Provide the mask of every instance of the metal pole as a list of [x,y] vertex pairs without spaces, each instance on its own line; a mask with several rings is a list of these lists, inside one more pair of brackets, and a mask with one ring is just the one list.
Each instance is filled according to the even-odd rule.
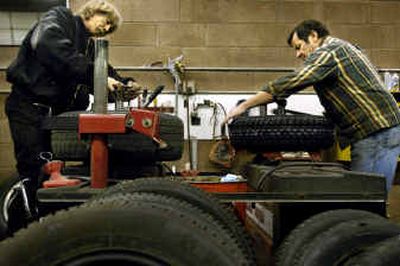
[[179,85],[180,80],[177,80],[176,77],[174,81],[175,93],[175,106],[174,113],[177,117],[178,116],[179,100],[179,95],[180,83]]
[[[185,67],[185,72],[254,72],[277,73],[289,73],[295,71],[295,68],[287,67]],[[114,66],[115,70],[125,71],[152,72],[162,72],[170,70],[168,67],[162,67],[140,66]],[[400,68],[381,68],[376,70],[379,72],[400,72]],[[0,71],[7,71],[7,66],[0,66]]]
[[[194,72],[262,72],[283,73],[288,73],[293,72],[296,68],[276,67],[185,67],[185,71]],[[145,71],[159,72],[170,71],[170,66],[161,67],[143,66],[116,66],[114,69],[124,71],[130,71],[147,72]]]
[[[95,41],[94,75],[94,100],[93,109],[95,114],[107,114],[107,97],[108,59],[108,41],[104,39],[98,38]],[[107,186],[108,170],[108,154],[107,139],[104,134],[98,134],[94,133],[92,136],[91,145],[91,188],[103,188]]]
[[108,67],[108,40],[100,38],[95,38],[95,48],[94,71],[94,102],[93,107],[94,113],[105,114],[107,113],[107,89]]

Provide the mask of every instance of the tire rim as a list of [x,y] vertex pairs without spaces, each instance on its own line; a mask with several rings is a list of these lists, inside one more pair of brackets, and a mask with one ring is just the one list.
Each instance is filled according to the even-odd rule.
[[72,258],[65,262],[58,263],[57,265],[70,266],[106,266],[110,265],[117,266],[127,266],[132,265],[139,266],[154,266],[171,265],[156,257],[134,252],[121,251],[115,250],[117,251],[99,251],[87,254],[82,254],[78,257]]
[[5,221],[6,222],[8,223],[9,219],[9,209],[10,207],[13,203],[17,196],[18,190],[22,189],[22,185],[21,181],[19,181],[13,185],[7,193],[4,198],[2,209],[2,213]]

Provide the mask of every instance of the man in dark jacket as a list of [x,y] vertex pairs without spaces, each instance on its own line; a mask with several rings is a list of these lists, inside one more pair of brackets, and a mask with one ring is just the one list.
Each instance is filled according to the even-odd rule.
[[[35,192],[41,167],[43,163],[39,157],[41,152],[50,151],[50,138],[47,132],[41,129],[41,123],[44,117],[52,113],[53,115],[71,109],[78,84],[83,84],[91,88],[93,81],[93,47],[91,37],[101,37],[113,32],[117,29],[121,21],[121,17],[115,7],[105,1],[95,0],[89,2],[80,9],[76,15],[64,7],[56,7],[44,14],[39,21],[29,32],[23,41],[17,57],[7,70],[7,79],[12,85],[12,91],[6,102],[6,112],[14,145],[15,156],[20,180],[29,187],[31,192]],[[108,87],[111,91],[122,84],[129,85],[135,89],[139,87],[132,78],[121,78],[113,68],[109,65]],[[88,104],[84,102],[80,107],[85,108]]]

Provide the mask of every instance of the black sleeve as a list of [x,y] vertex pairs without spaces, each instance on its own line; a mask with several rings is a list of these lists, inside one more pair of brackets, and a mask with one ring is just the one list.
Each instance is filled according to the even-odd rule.
[[39,22],[32,36],[31,43],[32,47],[36,54],[37,59],[45,66],[48,71],[52,73],[59,82],[65,81],[69,82],[74,79],[77,83],[89,84],[93,76],[93,64],[90,59],[76,49],[73,44],[73,40],[74,36],[71,28],[75,26],[72,14],[66,8],[55,8],[46,13]]
[[124,77],[120,76],[114,68],[109,64],[108,67],[108,76],[113,78],[125,84],[130,81],[135,81],[135,79],[131,77]]

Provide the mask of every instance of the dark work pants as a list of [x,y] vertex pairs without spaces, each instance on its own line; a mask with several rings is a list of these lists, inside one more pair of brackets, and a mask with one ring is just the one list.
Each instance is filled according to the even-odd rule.
[[45,152],[50,151],[50,136],[49,132],[41,129],[41,122],[48,114],[48,110],[45,108],[34,106],[32,102],[14,92],[12,92],[6,101],[5,110],[8,117],[10,130],[14,145],[15,156],[17,163],[17,168],[20,178],[29,178],[31,182],[31,186],[36,187],[38,184],[38,178],[41,173],[41,168],[44,162],[39,156],[41,152]]

